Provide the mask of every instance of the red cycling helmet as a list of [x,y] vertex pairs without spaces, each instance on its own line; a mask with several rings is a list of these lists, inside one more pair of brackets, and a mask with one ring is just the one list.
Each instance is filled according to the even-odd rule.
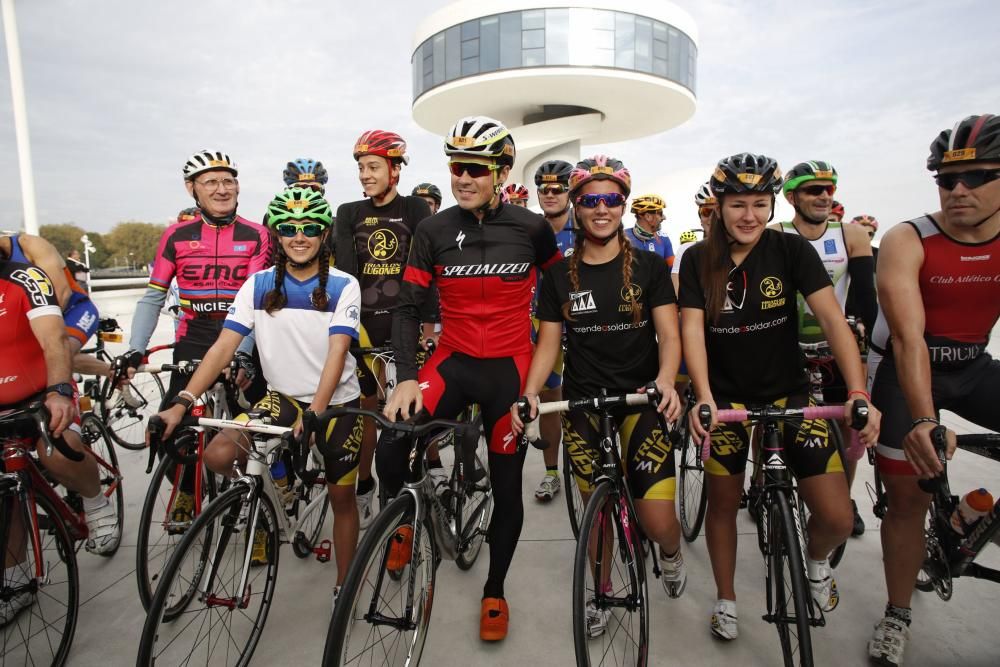
[[838,201],[834,200],[832,203],[830,214],[838,217],[838,219],[842,220],[844,216],[845,212],[844,206]]
[[365,155],[375,155],[380,156],[395,164],[408,164],[409,158],[406,154],[406,143],[401,136],[391,131],[379,130],[370,130],[363,133],[355,143],[353,154],[355,161]]

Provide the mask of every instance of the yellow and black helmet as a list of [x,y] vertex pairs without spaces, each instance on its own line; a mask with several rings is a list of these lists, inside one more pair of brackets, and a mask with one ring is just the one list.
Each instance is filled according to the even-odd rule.
[[657,195],[653,194],[647,194],[634,198],[630,211],[634,214],[639,215],[644,213],[662,211],[665,207],[665,203],[663,199]]

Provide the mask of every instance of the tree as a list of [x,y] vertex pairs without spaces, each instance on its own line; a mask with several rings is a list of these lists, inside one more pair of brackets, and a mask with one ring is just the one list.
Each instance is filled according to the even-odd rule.
[[165,225],[132,221],[119,222],[108,234],[104,235],[103,239],[109,257],[105,261],[105,266],[114,265],[133,265],[141,267],[151,262],[155,257],[156,251],[160,237],[165,229]]
[[50,242],[59,252],[64,257],[69,254],[70,250],[75,249],[83,253],[83,245],[80,239],[87,232],[75,224],[69,223],[63,224],[49,224],[41,225],[39,229],[40,236]]

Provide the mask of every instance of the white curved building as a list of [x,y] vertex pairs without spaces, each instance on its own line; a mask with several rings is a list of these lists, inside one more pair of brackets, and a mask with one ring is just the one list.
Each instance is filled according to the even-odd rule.
[[511,179],[527,184],[533,193],[533,173],[542,161],[555,158],[576,162],[580,157],[580,143],[606,143],[648,136],[675,127],[693,116],[696,100],[697,33],[692,17],[667,0],[514,0],[501,3],[505,11],[496,12],[497,4],[460,0],[430,15],[416,30],[412,60],[414,120],[427,130],[442,136],[460,116],[482,114],[498,118],[511,129],[517,148],[517,162]]

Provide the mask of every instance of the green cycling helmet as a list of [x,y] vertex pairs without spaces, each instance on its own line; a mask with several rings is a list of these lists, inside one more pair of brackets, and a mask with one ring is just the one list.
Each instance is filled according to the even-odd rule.
[[325,227],[332,227],[334,218],[330,205],[320,192],[309,188],[289,188],[276,195],[268,205],[264,223],[268,228],[284,222],[299,222],[303,220],[307,220],[320,223]]
[[814,180],[829,180],[836,186],[838,178],[836,169],[829,162],[819,161],[809,161],[795,165],[785,176],[785,180],[783,186],[783,192],[787,193],[796,189],[801,185],[806,182]]

